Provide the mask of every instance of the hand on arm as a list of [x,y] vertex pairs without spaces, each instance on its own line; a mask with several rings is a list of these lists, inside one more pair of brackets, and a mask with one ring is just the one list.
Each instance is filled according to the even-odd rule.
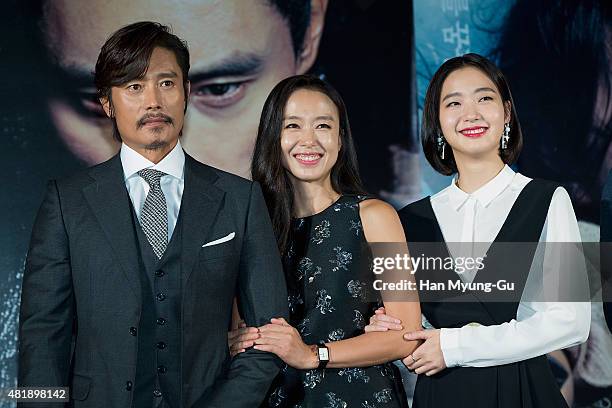
[[404,339],[411,341],[419,340],[423,342],[412,354],[402,360],[408,369],[413,371],[417,374],[424,374],[428,376],[436,374],[446,368],[446,366],[440,343],[440,329],[427,329],[404,334]]
[[[420,330],[404,334],[404,339],[410,341],[418,340],[423,342],[414,352],[403,359],[402,361],[407,368],[417,374],[433,375],[441,371],[446,368],[444,357],[440,344],[440,330],[434,329],[428,330]],[[401,330],[400,320],[386,314],[385,308],[379,308],[370,319],[370,324],[365,328],[366,332],[394,330]]]
[[232,311],[232,320],[231,329],[228,333],[228,347],[230,352],[230,356],[233,357],[238,354],[246,351],[246,349],[251,347],[254,345],[253,341],[259,337],[258,329],[253,327],[247,327],[239,312],[236,297],[234,300]]
[[230,351],[230,355],[233,357],[238,354],[245,352],[247,348],[254,347],[254,341],[259,338],[259,330],[254,327],[247,327],[245,322],[241,320],[238,325],[237,329],[228,332],[228,346]]
[[300,334],[297,329],[288,324],[285,319],[281,318],[277,319],[273,318],[270,323],[259,328],[259,337],[255,342],[254,348],[258,350],[274,353],[290,366],[299,369],[316,369],[319,363],[316,345],[306,345],[303,341]]
[[364,328],[365,332],[382,332],[390,330],[402,330],[401,320],[398,319],[392,316],[387,315],[384,307],[379,307],[375,312],[375,314],[371,316],[369,320],[369,324]]

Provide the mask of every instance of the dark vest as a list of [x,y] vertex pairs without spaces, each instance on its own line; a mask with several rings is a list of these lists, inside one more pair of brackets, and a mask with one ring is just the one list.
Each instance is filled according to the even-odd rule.
[[[515,291],[501,302],[481,292],[446,291],[441,294],[447,298],[432,298],[431,293],[422,293],[421,305],[422,313],[433,326],[439,328],[449,328],[460,327],[473,322],[485,325],[497,325],[515,319],[520,299],[543,227],[551,200],[557,184],[541,180],[532,180],[521,191],[500,231],[488,250],[483,269],[476,274],[473,282],[492,281],[511,278],[516,284]],[[413,408],[461,406],[514,408],[567,407],[553,376],[545,355],[505,365],[479,368],[471,367],[452,367],[430,377],[420,375],[417,380]],[[411,253],[443,258],[450,256],[428,197],[406,207],[399,212]],[[454,271],[440,270],[436,271],[426,271],[426,275],[414,274],[417,282],[424,279],[443,282],[458,278]],[[527,245],[520,244],[520,255],[509,253],[507,243],[531,243]],[[503,276],[508,270],[512,270],[512,276]],[[440,246],[423,243],[441,243]],[[513,267],[495,267],[509,264]]]
[[181,267],[180,260],[182,232],[180,212],[172,237],[162,258],[158,260],[151,247],[139,223],[135,213],[132,208],[132,218],[136,237],[138,241],[142,307],[141,317],[137,333],[138,339],[138,349],[133,404],[133,408],[147,408],[156,407],[163,401],[167,406],[174,407],[181,401],[181,315]]

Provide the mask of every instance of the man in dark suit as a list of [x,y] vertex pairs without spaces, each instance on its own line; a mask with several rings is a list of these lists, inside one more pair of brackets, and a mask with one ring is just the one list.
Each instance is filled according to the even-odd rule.
[[108,161],[69,178],[50,182],[33,230],[23,282],[19,340],[19,386],[70,386],[71,402],[76,407],[254,407],[260,404],[281,363],[273,354],[249,350],[230,360],[227,343],[234,296],[238,298],[240,312],[249,326],[262,326],[272,317],[287,316],[286,287],[270,221],[259,185],[199,163],[183,152],[179,141],[189,94],[189,53],[184,43],[158,23],[144,22],[126,26],[112,35],[102,47],[95,69],[96,86],[102,106],[113,122],[116,137],[123,142],[120,153]]

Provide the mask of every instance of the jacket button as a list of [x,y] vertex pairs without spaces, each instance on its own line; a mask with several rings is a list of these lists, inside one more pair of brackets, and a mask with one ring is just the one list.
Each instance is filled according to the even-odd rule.
[[131,381],[127,381],[126,384],[126,389],[127,391],[131,391],[133,386],[133,383]]
[[162,341],[161,341],[156,344],[156,346],[157,348],[161,350],[161,349],[165,349],[166,347],[166,343]]
[[157,324],[161,326],[165,325],[166,321],[166,319],[159,317],[161,318],[158,318],[156,322],[157,322]]
[[159,270],[155,271],[155,276],[158,277],[163,277],[165,274],[166,273],[162,270]]
[[129,332],[132,336],[136,336],[137,334],[137,328],[135,327],[131,327],[129,328]]
[[162,301],[166,299],[166,295],[162,293],[158,293],[156,296],[156,298],[158,301]]
[[167,372],[167,368],[165,366],[161,365],[157,367],[157,372],[161,374],[165,374]]
[[153,394],[155,398],[159,398],[162,397],[162,394],[160,390],[156,389],[153,392]]

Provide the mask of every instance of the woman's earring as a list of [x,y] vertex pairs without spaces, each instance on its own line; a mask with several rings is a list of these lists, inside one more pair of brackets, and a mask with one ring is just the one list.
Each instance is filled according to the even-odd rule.
[[444,160],[445,158],[445,149],[446,143],[442,135],[440,134],[439,134],[437,139],[437,143],[438,151],[439,151],[441,155],[441,159]]
[[504,126],[504,130],[501,141],[501,148],[502,150],[507,149],[509,140],[510,138],[510,125],[509,123],[505,123]]

